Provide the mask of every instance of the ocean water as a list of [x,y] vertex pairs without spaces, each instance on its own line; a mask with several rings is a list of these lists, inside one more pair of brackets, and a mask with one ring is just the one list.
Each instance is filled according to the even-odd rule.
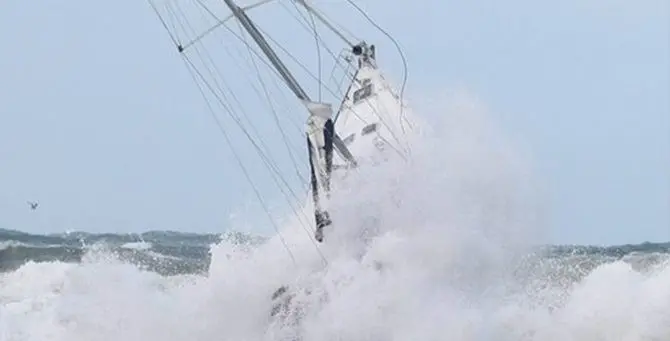
[[[395,269],[369,265],[365,258],[352,258],[328,265],[336,268],[316,271],[317,275],[298,274],[294,280],[277,273],[283,270],[294,274],[287,258],[274,259],[261,250],[272,242],[265,238],[236,233],[218,235],[151,232],[140,234],[88,234],[34,235],[0,229],[0,340],[410,340],[418,339],[444,340],[670,340],[670,243],[648,243],[605,247],[543,245],[505,265],[489,258],[465,257],[448,265],[442,260],[443,272],[426,273],[437,262],[419,257],[407,264],[396,262]],[[309,289],[299,292],[300,317],[288,315],[301,323],[270,318],[272,292],[282,283]],[[327,302],[310,297],[314,292],[331,295]],[[385,243],[403,243],[396,235]],[[378,257],[390,263],[394,257]],[[425,266],[413,270],[411,264]]]
[[[39,235],[0,230],[0,341],[80,341],[292,340],[557,341],[670,341],[670,242],[600,247],[549,244],[541,197],[525,160],[473,109],[466,105],[454,108],[413,144],[413,162],[363,168],[335,190],[330,212],[335,223],[325,233],[325,243],[317,245],[309,238],[308,209],[285,215],[279,234],[264,238],[236,231],[213,235],[152,232],[137,234],[99,234],[78,232],[54,235]],[[284,285],[287,292],[274,301],[273,294]]]
[[[0,229],[0,272],[6,274],[39,263],[53,264],[58,263],[82,264],[94,257],[130,264],[141,270],[154,272],[163,276],[194,275],[204,276],[208,273],[211,260],[211,250],[221,243],[229,243],[233,245],[260,245],[267,241],[268,237],[237,232],[230,232],[219,234],[203,234],[168,231],[151,231],[143,233],[117,234],[101,234],[77,232],[41,235],[31,234],[19,231]],[[611,246],[551,245],[538,246],[535,252],[527,256],[535,256],[534,261],[549,262],[563,268],[577,267],[576,272],[580,277],[603,265],[619,262],[624,262],[637,271],[644,271],[662,264],[670,255],[670,242],[664,243],[647,243]]]

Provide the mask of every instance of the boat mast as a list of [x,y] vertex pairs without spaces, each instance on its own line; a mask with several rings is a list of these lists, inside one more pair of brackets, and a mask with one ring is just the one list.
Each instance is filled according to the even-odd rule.
[[[252,21],[247,15],[245,11],[241,8],[232,0],[223,0],[232,12],[269,60],[282,77],[288,86],[300,100],[311,102],[310,98],[276,54]],[[334,145],[346,160],[355,166],[356,164],[355,159],[342,140],[339,135],[335,132],[333,141]]]

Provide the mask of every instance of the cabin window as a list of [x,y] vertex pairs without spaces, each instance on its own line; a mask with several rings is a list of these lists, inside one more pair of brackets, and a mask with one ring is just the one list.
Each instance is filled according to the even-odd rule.
[[349,145],[355,138],[355,134],[351,133],[353,134],[351,134],[344,139],[343,141],[345,145]]
[[355,104],[365,99],[371,95],[372,93],[372,84],[369,78],[362,81],[362,87],[354,92],[353,95],[353,103]]
[[366,135],[376,131],[377,129],[377,123],[373,123],[366,126],[362,129],[361,135]]

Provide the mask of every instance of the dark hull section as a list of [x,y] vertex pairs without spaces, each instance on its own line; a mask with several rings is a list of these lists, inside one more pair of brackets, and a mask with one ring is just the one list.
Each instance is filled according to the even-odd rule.
[[[316,149],[308,135],[307,140],[310,165],[310,177],[312,196],[314,203],[315,225],[315,239],[319,242],[323,242],[323,228],[332,224],[328,210],[322,207],[321,198],[329,196],[330,188],[330,182],[333,165],[334,138],[335,134],[334,129],[334,124],[330,118],[325,123],[323,129],[323,138],[324,144],[321,148],[324,153],[315,153]],[[323,155],[323,160],[319,160],[320,155]],[[316,170],[321,165],[323,169]]]

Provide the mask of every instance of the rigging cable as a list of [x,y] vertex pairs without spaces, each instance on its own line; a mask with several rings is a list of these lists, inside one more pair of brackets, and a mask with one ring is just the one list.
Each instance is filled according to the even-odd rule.
[[[286,250],[294,265],[297,264],[294,256],[271,215],[258,189],[253,182],[237,151],[232,147],[233,145],[228,134],[215,113],[211,103],[205,94],[204,90],[197,79],[196,74],[204,81],[205,85],[210,86],[204,79],[203,75],[199,72],[195,66],[185,54],[180,53],[185,64],[191,76],[204,100],[220,131],[224,137],[232,152],[237,162],[244,174],[247,180],[251,186],[257,198],[263,207],[265,212],[268,216],[282,244]],[[151,0],[147,0],[156,13],[173,42],[179,48],[179,44]],[[225,105],[223,106],[226,111],[232,110]]]

